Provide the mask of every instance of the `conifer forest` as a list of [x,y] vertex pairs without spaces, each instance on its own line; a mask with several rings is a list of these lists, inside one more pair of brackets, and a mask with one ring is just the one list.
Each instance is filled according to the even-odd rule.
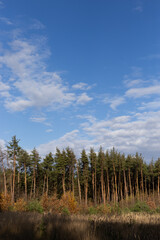
[[73,150],[68,147],[65,149],[61,150],[57,148],[55,154],[51,153],[48,154],[42,159],[35,147],[30,154],[25,150],[20,147],[20,142],[14,135],[8,144],[6,150],[0,149],[0,190],[6,197],[8,193],[14,202],[23,197],[26,201],[30,199],[40,199],[44,194],[48,196],[56,195],[59,199],[68,192],[71,192],[79,204],[86,206],[90,203],[97,204],[103,204],[111,202],[116,203],[136,199],[142,201],[151,196],[153,200],[159,199],[160,177],[160,157],[154,162],[146,163],[141,154],[129,155],[126,156],[113,149],[109,151],[100,147],[97,154],[92,147],[87,155],[85,149],[82,149],[80,158],[78,160]]

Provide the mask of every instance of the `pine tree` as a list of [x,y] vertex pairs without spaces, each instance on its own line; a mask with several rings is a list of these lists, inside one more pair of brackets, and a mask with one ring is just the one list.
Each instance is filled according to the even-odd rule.
[[90,151],[89,157],[91,166],[91,170],[92,182],[92,191],[94,203],[96,206],[97,202],[97,180],[96,182],[97,178],[97,157],[95,152],[93,148],[91,148]]
[[[31,153],[30,158],[31,156],[31,161],[33,172],[32,180],[33,186],[33,196],[35,199],[36,195],[36,177],[38,170],[38,165],[40,161],[40,157],[38,151],[34,148]],[[31,188],[31,197],[32,195],[32,186]]]
[[106,197],[105,196],[105,191],[104,176],[104,171],[105,159],[105,155],[102,149],[102,147],[100,147],[98,154],[98,160],[100,167],[100,173],[101,189],[101,194],[103,203],[105,204]]
[[0,162],[2,165],[3,176],[4,188],[4,194],[6,198],[7,192],[7,188],[6,177],[5,164],[4,166],[5,153],[0,146]]
[[12,183],[13,181],[12,190],[12,202],[14,202],[15,196],[15,180],[16,164],[16,159],[20,150],[19,144],[18,146],[20,140],[15,137],[17,136],[13,136],[11,141],[8,143],[7,147],[9,156],[13,161],[13,179]]
[[89,163],[87,155],[85,150],[83,149],[81,153],[81,157],[80,161],[81,159],[82,169],[82,179],[84,188],[85,202],[85,207],[87,207],[88,197],[88,185],[89,169]]
[[[42,166],[44,173],[45,178],[46,176],[46,193],[48,196],[49,186],[49,182],[51,174],[53,169],[54,159],[52,154],[51,152],[47,155],[46,156],[43,161]],[[44,192],[45,190],[45,183],[44,185]]]
[[18,159],[19,163],[24,171],[24,180],[25,192],[24,190],[25,194],[25,198],[27,201],[27,172],[28,168],[30,165],[31,164],[30,157],[27,151],[26,151],[22,149],[21,148]]

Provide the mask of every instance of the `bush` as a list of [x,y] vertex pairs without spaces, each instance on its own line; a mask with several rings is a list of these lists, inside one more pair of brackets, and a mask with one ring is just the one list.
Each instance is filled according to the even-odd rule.
[[110,214],[111,212],[111,206],[109,204],[103,205],[105,204],[98,206],[97,209],[97,213],[102,214]]
[[149,213],[151,211],[149,206],[148,206],[146,202],[143,202],[137,201],[134,206],[135,207],[131,208],[131,211],[134,212],[148,212]]
[[121,214],[122,213],[122,209],[118,204],[114,204],[116,205],[112,206],[111,211],[113,213]]
[[88,214],[92,215],[96,215],[98,212],[97,208],[95,207],[89,207],[88,210]]
[[12,209],[13,207],[13,205],[11,199],[11,195],[9,194],[6,195],[6,198],[3,192],[2,194],[1,192],[0,197],[0,211],[8,211]]
[[43,213],[43,207],[42,207],[40,202],[37,200],[33,200],[29,202],[28,203],[26,208],[28,211],[35,212]]
[[78,211],[78,205],[72,192],[66,192],[65,195],[63,195],[61,199],[62,205],[66,208],[68,208],[69,212],[72,213],[77,213]]
[[26,211],[27,203],[23,200],[25,199],[21,199],[21,198],[17,200],[15,204],[14,202],[14,210],[17,211]]
[[156,213],[160,213],[160,206],[156,208],[155,211]]
[[66,207],[64,207],[62,211],[63,214],[68,216],[69,214],[70,216],[70,212],[68,208]]

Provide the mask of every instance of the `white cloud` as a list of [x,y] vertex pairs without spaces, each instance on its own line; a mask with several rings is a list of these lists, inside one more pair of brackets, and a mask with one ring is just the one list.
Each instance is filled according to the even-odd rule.
[[9,85],[2,82],[0,77],[0,91],[7,91],[11,88],[10,87]]
[[47,129],[46,132],[48,133],[53,132],[53,129]]
[[143,7],[139,5],[139,6],[136,7],[132,10],[139,12],[143,12]]
[[[61,107],[65,107],[70,105],[74,103],[82,105],[93,99],[85,93],[77,96],[72,91],[71,93],[67,85],[65,85],[59,74],[55,72],[47,72],[44,60],[49,53],[43,49],[40,51],[38,46],[28,41],[18,39],[20,40],[15,40],[10,43],[10,51],[8,50],[2,55],[0,57],[0,64],[3,66],[8,68],[12,73],[10,77],[13,81],[10,84],[14,90],[18,92],[10,98],[5,100],[5,105],[9,110],[14,111],[22,111],[29,107],[39,107],[37,108],[46,107],[50,107],[54,109]],[[2,82],[1,85],[2,88]]]
[[44,29],[45,27],[39,20],[35,19],[32,20],[32,26],[31,24],[30,29],[41,30],[39,29]]
[[[55,153],[56,149],[56,147],[60,148],[61,149],[66,148],[68,146],[72,148],[76,149],[76,144],[77,140],[76,140],[77,138],[79,132],[78,130],[74,130],[70,132],[65,134],[64,136],[58,139],[52,141],[45,144],[41,144],[37,149],[40,153],[40,154],[44,156],[45,155],[50,152],[51,152]],[[75,143],[75,139],[76,141]],[[77,146],[78,148],[78,145]]]
[[5,148],[5,144],[6,144],[4,140],[2,139],[0,139],[0,146],[2,149]]
[[75,89],[83,90],[87,90],[91,89],[92,86],[89,86],[88,84],[82,82],[72,85],[72,88]]
[[155,99],[155,100],[150,102],[146,102],[142,103],[140,107],[139,108],[140,110],[144,110],[148,109],[153,110],[160,109],[160,99]]
[[107,97],[102,101],[105,102],[103,103],[110,104],[110,107],[114,110],[116,110],[118,106],[124,103],[125,103],[125,98],[120,96],[119,97],[115,97],[111,99],[108,97]]
[[83,105],[88,102],[92,100],[93,99],[86,94],[87,93],[83,93],[77,97],[77,104]]
[[32,106],[32,102],[28,100],[20,99],[14,101],[6,100],[5,105],[5,107],[11,111],[22,111],[26,109],[27,108]]
[[88,121],[87,124],[82,127],[83,131],[75,130],[66,134],[62,137],[45,144],[41,144],[38,149],[42,155],[44,155],[51,151],[51,152],[55,152],[56,148],[57,147],[61,149],[65,148],[68,146],[74,149],[78,157],[83,147],[89,152],[90,147],[94,147],[95,151],[99,151],[98,150],[101,145],[105,150],[114,147],[120,151],[126,153],[134,154],[137,152],[142,153],[145,158],[145,160],[150,161],[154,156],[154,160],[160,156],[159,144],[160,138],[160,111],[157,112],[149,112],[139,113],[131,115],[121,116],[107,120],[96,121],[92,122]]
[[156,85],[152,86],[139,88],[132,88],[126,91],[125,96],[129,97],[138,98],[147,96],[156,94],[156,95],[158,94],[159,96],[160,92],[160,85]]
[[149,60],[160,59],[160,54],[151,54],[145,57],[140,58],[143,60]]
[[42,123],[46,121],[46,118],[44,117],[32,117],[29,119],[33,122]]
[[93,122],[97,119],[93,116],[91,115],[87,115],[83,114],[85,115],[77,115],[77,118],[83,119],[87,119],[89,122]]
[[[4,17],[0,17],[0,21],[2,21],[4,23],[8,25],[12,25],[13,24],[9,18]],[[0,4],[0,6],[1,6],[1,5]]]
[[4,8],[4,4],[3,1],[0,1],[0,8]]
[[142,79],[128,79],[124,81],[124,84],[127,85],[125,86],[130,88],[131,87],[139,86],[147,82]]

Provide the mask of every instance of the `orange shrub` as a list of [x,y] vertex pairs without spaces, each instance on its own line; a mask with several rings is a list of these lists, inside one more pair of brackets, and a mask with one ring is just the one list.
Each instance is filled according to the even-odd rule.
[[50,205],[50,198],[46,195],[48,194],[44,194],[42,197],[41,202],[41,204],[43,208],[45,211],[49,211],[51,206]]
[[111,212],[111,206],[107,204],[105,205],[101,204],[103,205],[99,205],[97,208],[97,212],[101,214],[110,214]]
[[156,205],[155,202],[149,199],[148,200],[147,202],[146,202],[148,206],[149,206],[151,210],[155,210],[156,209]]
[[26,208],[27,204],[25,200],[21,198],[17,200],[14,204],[14,210],[17,211],[26,211]]
[[9,194],[6,195],[6,198],[3,192],[2,194],[1,192],[0,197],[0,210],[3,211],[7,211],[11,208],[13,207],[11,199],[11,195]]
[[54,194],[50,199],[50,208],[52,212],[57,213],[61,213],[63,206],[63,204],[61,200],[57,198],[56,194]]
[[66,192],[62,197],[61,199],[62,203],[65,208],[69,208],[68,209],[70,213],[74,213],[78,212],[78,205],[72,192]]

